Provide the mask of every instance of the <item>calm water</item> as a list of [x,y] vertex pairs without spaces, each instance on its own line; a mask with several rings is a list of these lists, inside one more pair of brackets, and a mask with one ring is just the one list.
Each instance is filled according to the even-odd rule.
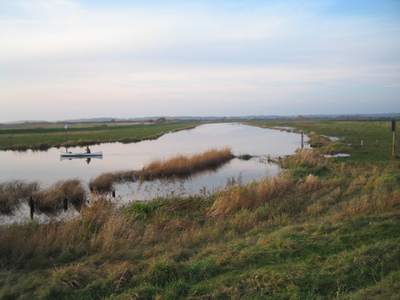
[[[50,149],[44,152],[38,152],[28,151],[24,152],[6,151],[0,151],[0,182],[17,179],[28,181],[38,181],[43,186],[49,186],[60,180],[75,178],[79,178],[86,184],[93,178],[104,172],[123,170],[139,170],[153,159],[158,158],[166,159],[177,154],[195,154],[214,148],[230,147],[235,155],[248,154],[256,156],[248,161],[234,159],[215,172],[207,172],[184,181],[175,182],[163,181],[150,182],[141,184],[133,183],[117,186],[117,193],[122,199],[139,200],[147,200],[157,196],[167,195],[173,193],[182,195],[202,193],[224,187],[230,179],[244,183],[267,176],[275,176],[279,171],[275,165],[266,163],[266,158],[269,154],[274,157],[293,154],[296,149],[300,147],[300,135],[293,133],[284,132],[237,124],[225,124],[208,124],[199,126],[194,129],[166,134],[157,140],[128,144],[113,143],[91,146],[91,152],[103,151],[103,159],[92,158],[89,163],[84,159],[60,160],[59,149]],[[78,147],[67,149],[72,152],[84,152],[84,148]]]

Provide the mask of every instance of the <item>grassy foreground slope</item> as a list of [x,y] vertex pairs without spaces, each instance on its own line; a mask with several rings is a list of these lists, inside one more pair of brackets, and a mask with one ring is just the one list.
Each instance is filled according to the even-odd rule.
[[[67,222],[41,224],[17,225],[0,228],[0,298],[7,299],[273,299],[400,299],[400,165],[398,160],[381,159],[376,164],[358,154],[360,159],[352,158],[325,159],[313,150],[302,150],[282,162],[285,171],[278,178],[266,179],[246,185],[232,185],[216,194],[183,198],[161,199],[146,203],[137,202],[118,210],[106,199],[95,202],[84,211],[81,218]],[[357,153],[358,148],[346,146],[349,154]],[[325,144],[320,151],[332,148],[332,144]],[[312,130],[318,133],[318,125]]]

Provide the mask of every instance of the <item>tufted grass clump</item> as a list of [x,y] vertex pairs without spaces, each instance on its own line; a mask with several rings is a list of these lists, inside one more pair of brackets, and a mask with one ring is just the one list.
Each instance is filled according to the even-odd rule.
[[39,190],[40,186],[37,182],[30,182],[30,183],[23,181],[18,180],[9,181],[0,183],[0,214],[10,214],[14,212],[18,208],[22,202],[28,201],[30,196],[35,192]]
[[148,164],[144,166],[141,175],[141,180],[149,180],[159,178],[164,178],[173,176],[180,177],[186,177],[195,173],[211,169],[217,168],[234,158],[230,148],[224,148],[222,149],[212,149],[201,153],[188,156],[182,155],[177,155],[167,159],[155,159]]
[[38,212],[44,213],[48,215],[53,215],[59,212],[64,208],[65,202],[71,203],[75,208],[75,209],[80,210],[86,203],[86,197],[87,199],[86,191],[79,179],[69,179],[71,180],[60,181],[51,186],[51,187],[35,191],[32,195],[32,199],[34,203],[35,209]]
[[212,149],[200,154],[196,154],[188,156],[183,155],[179,155],[166,159],[156,159],[144,166],[141,171],[131,170],[111,172],[104,173],[90,180],[89,187],[92,192],[95,191],[99,193],[106,193],[113,190],[114,184],[126,182],[134,182],[139,180],[144,181],[162,178],[178,178],[187,177],[202,171],[215,169],[226,163],[234,157],[229,148],[225,148],[220,150]]

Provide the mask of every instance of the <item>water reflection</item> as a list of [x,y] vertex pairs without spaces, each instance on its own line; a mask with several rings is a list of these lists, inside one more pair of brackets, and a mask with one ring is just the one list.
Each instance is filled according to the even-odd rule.
[[122,204],[133,201],[146,201],[160,197],[185,197],[191,195],[204,195],[213,193],[233,184],[245,184],[251,181],[266,177],[272,177],[279,173],[279,167],[275,164],[269,163],[254,156],[251,160],[245,161],[235,158],[228,163],[217,170],[206,171],[196,175],[191,176],[185,179],[162,179],[142,182],[140,181],[115,185],[116,192],[119,200]]
[[92,158],[97,159],[103,159],[103,156],[99,156],[87,157],[88,158],[82,157],[64,157],[60,156],[60,161],[65,161],[78,160],[82,160],[86,161],[87,165],[88,164],[91,162]]
[[[177,154],[191,154],[200,153],[213,148],[230,147],[235,156],[246,154],[254,156],[248,161],[234,159],[220,170],[212,174],[203,175],[189,181],[194,182],[193,190],[200,190],[204,186],[209,186],[210,182],[217,183],[209,189],[225,184],[228,178],[237,178],[241,176],[242,180],[247,181],[266,176],[273,176],[279,171],[277,167],[260,162],[260,158],[270,156],[274,157],[292,154],[300,145],[300,135],[295,133],[266,129],[238,124],[224,124],[208,124],[199,126],[193,129],[163,135],[159,139],[131,144],[111,143],[91,146],[92,153],[102,151],[105,155],[104,160],[97,157],[78,159],[59,160],[59,149],[52,148],[44,152],[36,152],[29,150],[25,152],[7,151],[0,151],[0,162],[2,167],[0,171],[0,181],[6,181],[16,179],[30,181],[38,181],[45,186],[49,186],[60,180],[65,180],[73,178],[79,178],[84,182],[88,183],[90,179],[96,177],[102,173],[124,170],[141,170],[145,164],[156,158],[165,159]],[[69,151],[78,153],[85,152],[85,147],[68,148]],[[136,192],[145,189],[141,186],[130,188]],[[165,185],[161,189],[167,189]]]

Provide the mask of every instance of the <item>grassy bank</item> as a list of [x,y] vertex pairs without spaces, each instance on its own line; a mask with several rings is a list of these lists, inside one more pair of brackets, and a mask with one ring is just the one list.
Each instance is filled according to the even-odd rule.
[[46,150],[52,147],[68,147],[92,145],[96,144],[112,142],[131,143],[151,139],[156,139],[164,134],[169,132],[193,128],[199,124],[193,123],[180,122],[180,123],[129,124],[125,125],[116,124],[90,125],[69,125],[66,136],[63,125],[55,126],[6,128],[0,128],[0,150],[25,150],[29,149],[40,150]]
[[[265,179],[245,185],[233,185],[224,190],[212,195],[183,198],[158,199],[147,203],[136,202],[118,210],[106,199],[100,199],[84,209],[81,218],[66,222],[55,222],[45,225],[36,224],[16,225],[0,228],[0,298],[9,299],[256,299],[398,299],[400,295],[400,166],[398,161],[380,159],[378,164],[363,158],[350,160],[322,158],[315,150],[302,150],[282,162],[286,170],[277,178]],[[351,154],[359,149],[349,148]]]
[[[351,157],[346,161],[356,163],[363,162],[384,163],[392,158],[392,140],[391,121],[345,121],[323,120],[318,121],[300,120],[276,120],[268,122],[260,121],[249,122],[248,124],[258,126],[265,128],[283,128],[290,127],[299,132],[301,129],[309,137],[310,143],[319,147],[320,152],[329,154],[340,153],[351,153]],[[339,140],[330,141],[327,136],[339,138]],[[399,147],[395,155],[399,156]]]

